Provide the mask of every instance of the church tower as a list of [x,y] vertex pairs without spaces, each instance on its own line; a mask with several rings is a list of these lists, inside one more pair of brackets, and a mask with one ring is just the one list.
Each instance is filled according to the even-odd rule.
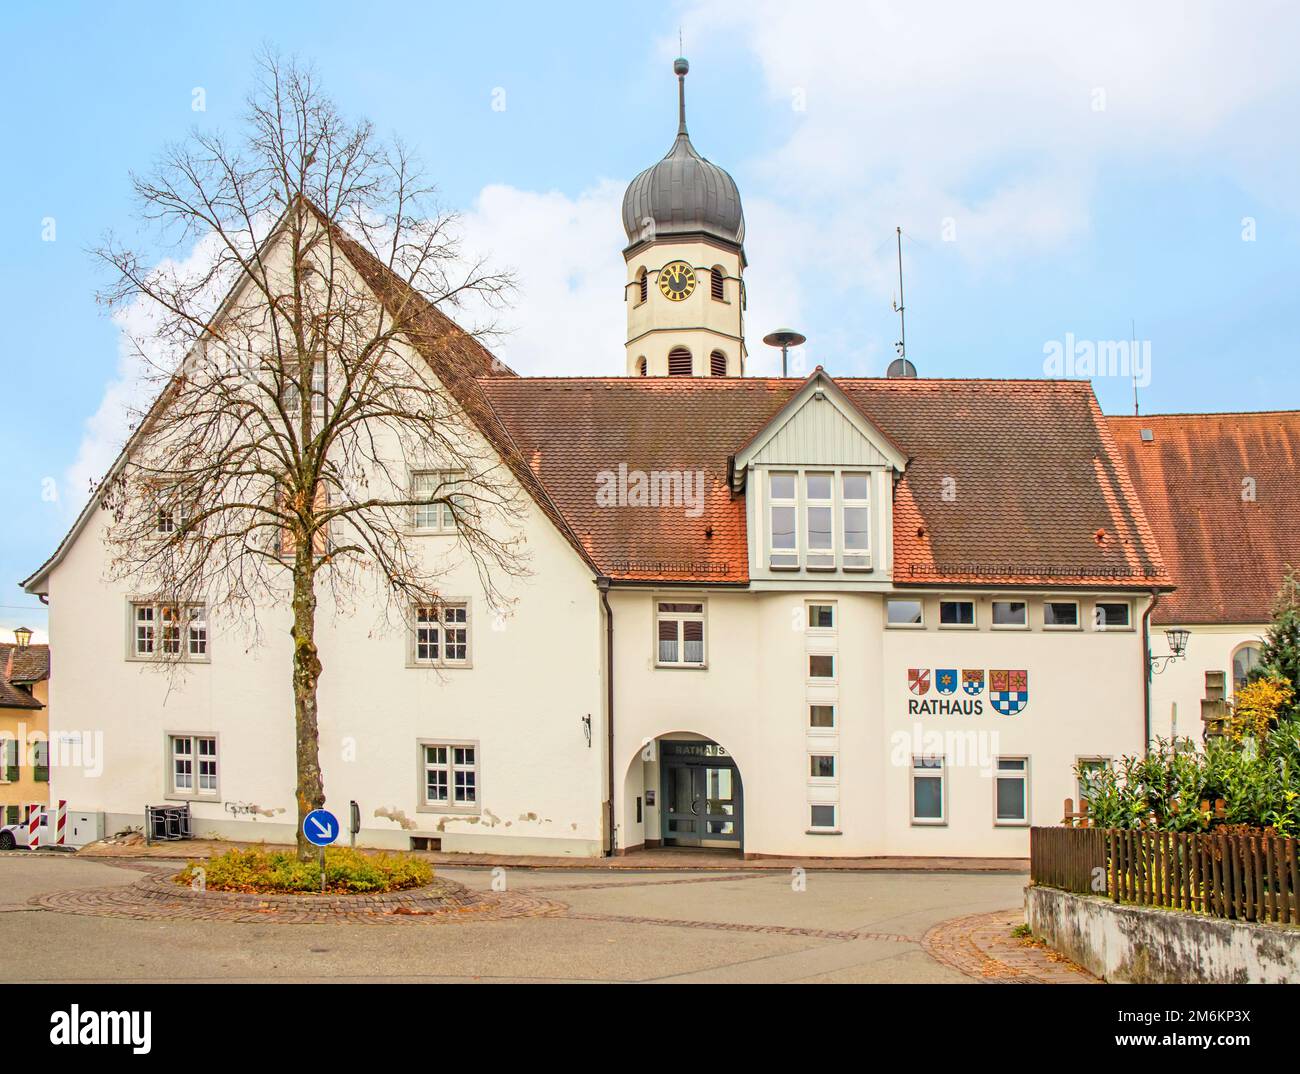
[[745,226],[738,188],[729,173],[699,155],[687,135],[684,83],[690,65],[680,57],[672,65],[679,82],[679,123],[677,137],[665,158],[633,179],[624,196],[622,214],[628,244],[624,251],[627,273],[625,292],[627,315],[626,368],[628,375],[740,376],[744,374],[746,353],[743,335],[745,300],[743,273],[746,263],[743,243]]

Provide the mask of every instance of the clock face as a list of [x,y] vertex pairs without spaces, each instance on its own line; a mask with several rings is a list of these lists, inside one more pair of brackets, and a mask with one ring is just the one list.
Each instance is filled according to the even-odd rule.
[[696,286],[696,276],[691,266],[684,261],[674,261],[660,269],[658,275],[658,285],[663,295],[671,301],[681,301],[691,296]]

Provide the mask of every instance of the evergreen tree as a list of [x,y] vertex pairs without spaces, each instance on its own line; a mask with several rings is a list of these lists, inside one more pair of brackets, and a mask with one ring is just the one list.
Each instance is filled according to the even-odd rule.
[[1261,651],[1259,671],[1264,675],[1280,679],[1289,684],[1296,695],[1300,698],[1300,582],[1294,570],[1289,570],[1273,605],[1271,623],[1265,635]]

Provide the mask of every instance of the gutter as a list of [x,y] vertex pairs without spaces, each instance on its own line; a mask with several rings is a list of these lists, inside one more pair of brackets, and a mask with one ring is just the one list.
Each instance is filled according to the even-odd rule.
[[615,806],[614,794],[615,790],[614,709],[614,625],[612,611],[608,599],[610,578],[598,575],[596,582],[605,616],[605,632],[607,755],[608,836],[604,856],[613,857],[616,851]]
[[1152,588],[1151,593],[1151,600],[1142,617],[1142,656],[1144,731],[1143,755],[1149,755],[1151,738],[1151,688],[1152,668],[1149,649],[1150,629],[1150,618],[1160,599],[1160,589]]

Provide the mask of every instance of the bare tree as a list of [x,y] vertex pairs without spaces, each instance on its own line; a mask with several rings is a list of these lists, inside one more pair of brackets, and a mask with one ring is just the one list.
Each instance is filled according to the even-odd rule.
[[369,123],[345,121],[306,68],[264,52],[240,137],[194,132],[184,144],[168,147],[149,175],[132,177],[142,216],[175,243],[195,243],[211,257],[197,273],[159,266],[109,237],[98,253],[113,270],[115,283],[102,299],[115,305],[144,298],[157,313],[157,337],[136,343],[156,395],[103,490],[114,575],[159,598],[155,621],[142,638],[164,665],[173,667],[205,640],[209,613],[240,623],[260,639],[259,610],[290,610],[300,858],[309,856],[302,819],[325,801],[318,746],[318,590],[328,586],[336,609],[363,592],[377,594],[385,620],[405,625],[414,606],[442,613],[438,588],[447,560],[432,563],[409,534],[417,513],[452,522],[462,559],[472,560],[491,606],[508,605],[500,581],[527,571],[516,525],[521,505],[499,459],[468,422],[476,375],[509,375],[479,343],[440,313],[439,307],[495,308],[510,294],[511,279],[461,257],[452,217],[431,210],[431,192],[404,147],[379,140]]

